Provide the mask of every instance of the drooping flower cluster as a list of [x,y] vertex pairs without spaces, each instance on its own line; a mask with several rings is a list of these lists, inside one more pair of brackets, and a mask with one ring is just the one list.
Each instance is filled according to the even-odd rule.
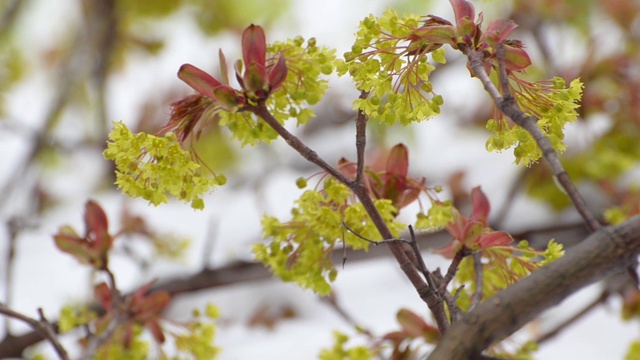
[[416,15],[405,15],[401,17],[393,10],[387,10],[382,17],[376,18],[372,15],[361,21],[357,34],[357,39],[350,51],[344,54],[344,61],[338,65],[338,75],[350,74],[358,90],[368,93],[368,97],[359,99],[354,102],[354,108],[364,112],[369,118],[378,120],[389,125],[399,122],[405,126],[414,121],[421,121],[438,114],[443,103],[442,97],[434,93],[428,76],[436,67],[428,62],[426,54],[431,53],[434,60],[441,63],[445,62],[443,50],[430,46],[418,46],[413,39],[413,33],[420,25],[420,17]]
[[[523,111],[538,118],[537,125],[550,141],[556,151],[562,153],[566,148],[564,141],[564,128],[567,123],[575,122],[578,116],[577,110],[582,93],[582,82],[578,79],[573,80],[567,88],[563,79],[557,77],[548,82],[531,83],[518,79],[517,85],[516,99]],[[499,151],[513,147],[516,164],[522,164],[528,166],[542,157],[542,153],[535,140],[529,132],[510,123],[501,113],[496,118],[488,121],[486,128],[494,134],[486,141],[486,148],[490,151]]]
[[482,15],[476,20],[475,11],[472,4],[464,0],[450,0],[456,19],[455,25],[445,19],[429,14],[424,21],[414,15],[406,15],[399,17],[393,10],[387,10],[382,17],[376,18],[371,15],[361,22],[357,35],[357,39],[350,52],[345,53],[345,61],[338,68],[339,74],[349,73],[356,83],[358,89],[369,93],[365,99],[356,100],[354,107],[364,112],[370,117],[378,119],[388,124],[392,124],[398,121],[405,125],[411,122],[427,119],[439,113],[439,109],[443,102],[441,97],[434,93],[428,76],[436,67],[427,61],[427,55],[431,54],[432,59],[437,63],[445,63],[443,45],[448,45],[455,49],[469,49],[482,51],[486,53],[485,65],[488,73],[496,64],[496,45],[503,44],[506,50],[505,61],[508,72],[521,71],[531,64],[528,54],[524,50],[521,41],[505,39],[518,26],[510,20],[496,20],[491,22],[484,33],[481,29]]
[[[296,206],[292,211],[292,217],[284,223],[272,216],[265,216],[262,221],[264,237],[269,240],[269,244],[256,244],[253,249],[256,259],[262,262],[282,280],[295,282],[302,287],[311,289],[321,295],[328,295],[331,290],[330,283],[338,276],[331,257],[335,245],[343,241],[354,249],[368,249],[369,243],[344,230],[342,221],[354,231],[361,236],[374,241],[380,239],[380,234],[361,203],[351,201],[352,191],[332,178],[324,180],[323,190],[306,190],[296,202]],[[385,222],[396,236],[406,226],[394,220],[397,210],[388,199],[375,200],[375,206]]]
[[205,207],[201,196],[212,188],[226,183],[226,178],[221,174],[216,175],[212,178],[201,173],[201,165],[193,161],[190,153],[182,149],[177,140],[175,132],[168,132],[162,138],[144,133],[134,134],[121,122],[115,122],[107,147],[103,154],[106,159],[114,161],[116,166],[116,185],[126,194],[132,197],[141,197],[156,205],[167,202],[169,194],[180,200],[190,202],[192,207],[197,210]]

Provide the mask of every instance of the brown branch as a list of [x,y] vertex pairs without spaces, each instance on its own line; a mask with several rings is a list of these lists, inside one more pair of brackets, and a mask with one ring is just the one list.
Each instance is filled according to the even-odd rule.
[[[252,112],[263,120],[271,127],[295,150],[306,159],[315,164],[342,183],[350,188],[360,201],[381,235],[383,239],[394,239],[393,235],[381,216],[363,184],[349,179],[317,155],[317,153],[308,147],[299,139],[284,128],[271,114],[264,104],[263,102],[255,106],[247,106],[244,110]],[[418,293],[420,297],[428,306],[436,318],[436,322],[441,333],[445,333],[448,323],[442,300],[425,282],[420,273],[405,251],[411,251],[398,242],[393,242],[386,244],[398,262],[402,270]]]
[[[366,127],[368,119],[365,113],[361,110],[359,110],[357,115],[356,122],[356,138],[357,160],[357,173],[355,181],[358,183],[362,182],[364,170],[365,161],[364,159],[365,155],[366,139]],[[368,95],[368,92],[362,91],[360,95],[360,99],[366,99]]]
[[[486,91],[490,94],[499,110],[516,124],[529,132],[535,140],[545,159],[559,182],[571,199],[575,207],[581,215],[590,231],[594,231],[601,226],[597,220],[587,207],[583,199],[560,162],[557,153],[554,149],[550,141],[538,127],[537,124],[538,119],[532,116],[528,116],[520,110],[511,92],[504,61],[499,61],[499,75],[501,87],[504,94],[500,93],[487,74],[484,67],[485,53],[481,51],[475,51],[468,47],[460,47],[468,58],[475,76],[480,79]],[[497,49],[499,59],[504,59],[504,45],[500,44]]]
[[565,256],[540,269],[477,306],[474,310],[463,315],[461,319],[452,325],[429,357],[430,360],[468,359],[482,352],[492,344],[509,336],[546,310],[562,301],[567,297],[580,289],[601,279],[610,274],[620,272],[632,264],[640,253],[640,216],[636,216],[621,225],[601,228],[569,250]]
[[4,7],[2,16],[0,18],[0,36],[7,36],[7,34],[13,27],[20,13],[24,7],[26,1],[20,0],[13,0]]
[[53,327],[45,318],[41,308],[37,310],[40,316],[40,321],[34,319],[15,311],[11,310],[2,303],[0,303],[0,313],[25,323],[35,330],[42,338],[46,339],[51,343],[59,357],[64,360],[68,360],[69,356],[64,348],[58,340]]
[[453,259],[448,268],[447,272],[442,280],[439,285],[439,291],[446,291],[446,288],[453,278],[458,270],[460,264],[463,259],[469,254],[469,250],[463,246],[456,252]]
[[[182,295],[186,295],[196,292],[231,285],[235,285],[248,282],[262,281],[272,277],[272,273],[260,263],[252,262],[237,262],[213,269],[205,269],[194,274],[163,278],[149,292],[166,291],[173,298]],[[11,336],[5,335],[4,339],[0,340],[0,358],[21,357],[22,352],[27,348],[45,339],[40,333],[33,331],[17,336]],[[450,241],[450,235],[445,231],[440,231],[433,233],[417,234],[416,241],[422,248],[438,248]],[[391,254],[383,247],[369,247],[368,252],[360,251],[351,252],[349,256],[350,263],[387,257]],[[331,258],[334,263],[339,263],[342,259],[343,253],[341,248],[333,251]],[[557,234],[550,233],[549,237],[562,238],[561,233]],[[101,310],[98,305],[91,305],[93,309]],[[533,229],[530,233],[535,234]]]

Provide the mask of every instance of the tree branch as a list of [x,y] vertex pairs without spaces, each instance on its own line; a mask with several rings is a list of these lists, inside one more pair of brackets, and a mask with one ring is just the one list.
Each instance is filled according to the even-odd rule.
[[[363,184],[349,179],[335,168],[331,166],[308,147],[299,139],[284,128],[271,114],[263,103],[262,103],[255,106],[247,106],[244,110],[254,113],[270,126],[295,150],[307,160],[317,165],[342,183],[350,188],[360,201],[381,235],[383,239],[394,239],[393,235],[381,216]],[[406,252],[412,249],[406,249],[400,242],[391,242],[387,245],[398,262],[400,267],[417,291],[421,299],[426,303],[433,313],[441,333],[445,332],[448,325],[442,300],[435,291],[426,284],[417,268],[410,260]]]
[[[585,202],[566,172],[559,160],[558,155],[549,140],[537,126],[538,119],[532,116],[528,116],[519,109],[514,97],[512,96],[505,66],[503,64],[504,60],[500,61],[499,73],[500,82],[504,97],[499,91],[493,83],[486,72],[484,67],[485,53],[481,51],[477,51],[467,47],[461,47],[462,51],[468,57],[470,64],[475,76],[480,79],[486,91],[490,94],[499,110],[516,124],[529,132],[535,140],[543,155],[547,163],[582,217],[590,231],[594,231],[601,226],[597,220],[587,207]],[[497,48],[498,55],[498,59],[504,59],[504,45],[500,44]]]
[[499,341],[512,334],[547,309],[561,302],[568,296],[582,288],[601,279],[610,274],[623,271],[634,262],[640,252],[640,216],[636,216],[621,225],[601,228],[569,250],[565,256],[540,269],[479,305],[472,311],[463,315],[461,319],[450,327],[428,359],[434,360],[469,359],[485,350],[492,344]]
[[12,310],[7,307],[2,303],[0,303],[0,313],[12,318],[19,320],[25,323],[35,330],[37,334],[48,340],[54,348],[60,359],[67,360],[69,359],[67,352],[58,340],[52,325],[47,321],[41,309],[38,310],[41,320],[39,321]]
[[[368,119],[365,113],[361,110],[359,110],[357,115],[356,122],[356,138],[357,160],[357,173],[355,181],[360,184],[362,181],[364,169],[364,163],[366,140],[366,126]],[[362,91],[360,95],[360,99],[366,99],[368,95],[368,92]]]

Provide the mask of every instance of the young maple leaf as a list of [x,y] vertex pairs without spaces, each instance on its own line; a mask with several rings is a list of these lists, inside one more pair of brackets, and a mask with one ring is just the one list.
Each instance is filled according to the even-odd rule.
[[71,255],[82,263],[91,265],[96,269],[105,269],[108,262],[108,253],[112,246],[113,238],[108,232],[108,219],[103,209],[95,201],[88,201],[85,206],[85,213],[84,217],[85,227],[85,234],[83,237],[79,236],[73,228],[69,226],[63,226],[54,237],[56,246],[62,251]]
[[[421,192],[425,190],[425,178],[418,179],[408,176],[408,168],[409,164],[408,149],[403,143],[393,146],[385,158],[379,158],[372,163],[365,166],[363,181],[368,191],[374,199],[389,199],[398,210],[408,205],[417,199]],[[338,166],[340,171],[347,176],[353,179],[356,177],[357,165],[345,159],[340,159]]]
[[453,221],[447,225],[447,231],[451,234],[453,241],[446,247],[438,251],[446,257],[451,257],[461,249],[466,249],[473,252],[491,247],[500,246],[508,246],[513,240],[511,235],[503,231],[495,231],[488,226],[487,222],[490,211],[490,204],[486,196],[482,191],[480,187],[475,187],[472,191],[472,213],[470,217],[466,217],[455,210],[453,212]]
[[148,294],[149,288],[153,285],[154,280],[140,287],[137,291],[133,293],[128,304],[128,312],[131,316],[131,320],[144,326],[150,331],[157,342],[162,343],[166,340],[159,322],[162,313],[168,305],[170,301],[170,295],[164,291],[159,291]]
[[288,69],[284,57],[280,53],[273,66],[267,66],[266,49],[266,38],[263,28],[252,24],[243,31],[242,44],[243,62],[235,62],[236,77],[243,91],[236,90],[228,85],[225,56],[220,52],[220,60],[223,79],[224,83],[216,79],[193,65],[187,64],[182,65],[178,73],[178,77],[198,92],[216,101],[224,108],[229,110],[240,107],[250,101],[263,101],[267,99],[270,93],[278,89],[286,78]]
[[152,281],[142,286],[121,303],[118,308],[114,308],[113,299],[113,290],[104,282],[94,287],[94,294],[105,310],[106,312],[96,323],[96,332],[99,334],[106,329],[113,318],[117,316],[125,315],[126,319],[120,327],[121,331],[121,340],[126,348],[129,346],[134,338],[133,325],[140,325],[146,327],[158,343],[163,343],[165,340],[165,335],[160,323],[162,313],[168,305],[170,301],[170,295],[164,291],[159,291],[147,294],[154,281]]

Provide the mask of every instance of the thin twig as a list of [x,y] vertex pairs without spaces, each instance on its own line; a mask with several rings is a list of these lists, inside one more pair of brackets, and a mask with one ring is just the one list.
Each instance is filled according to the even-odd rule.
[[103,269],[107,275],[110,289],[111,289],[112,301],[112,306],[115,310],[120,308],[121,300],[121,295],[116,283],[115,275],[107,268]]
[[20,12],[24,7],[23,5],[28,1],[20,0],[13,0],[7,5],[5,7],[2,17],[0,17],[0,36],[6,36],[6,33],[12,28],[16,21]]
[[388,243],[397,242],[401,242],[410,244],[413,242],[411,241],[399,238],[385,239],[378,241],[372,240],[365,237],[359,234],[345,223],[342,219],[341,221],[341,225],[345,228],[351,233],[357,237],[369,243],[377,246],[378,245]]
[[[9,308],[11,305],[11,301],[12,285],[15,256],[16,240],[18,232],[18,228],[17,219],[14,217],[7,222],[8,233],[7,254],[5,265],[5,279],[4,283],[5,291],[5,297],[4,302]],[[11,334],[10,323],[9,318],[4,318],[4,329],[6,334]]]
[[537,126],[538,119],[532,116],[528,116],[518,108],[517,104],[510,90],[510,86],[504,61],[504,44],[497,45],[500,83],[504,96],[500,93],[487,74],[484,67],[485,52],[473,50],[471,48],[462,46],[462,50],[469,59],[471,67],[476,77],[480,79],[486,91],[490,94],[499,110],[516,124],[529,132],[535,140],[545,159],[559,182],[571,199],[575,207],[581,215],[590,231],[595,231],[601,226],[587,207],[583,199],[560,162],[557,154],[550,141]]
[[476,288],[471,300],[471,304],[469,308],[469,311],[476,307],[482,300],[483,296],[483,273],[482,254],[480,251],[473,254],[474,267]]
[[445,291],[448,285],[454,277],[458,270],[460,264],[463,259],[470,254],[469,250],[463,246],[456,252],[444,277],[439,286],[438,291]]
[[57,338],[51,324],[46,319],[40,308],[38,311],[41,315],[41,321],[36,320],[18,312],[9,309],[5,304],[0,302],[0,312],[8,317],[24,322],[40,334],[51,343],[59,357],[64,360],[68,360],[69,356],[64,348],[60,343]]
[[502,224],[504,220],[509,213],[516,198],[518,191],[521,187],[525,176],[525,171],[520,171],[518,175],[510,185],[509,190],[507,193],[504,201],[497,212],[493,217],[492,223],[494,226],[494,228],[504,228]]
[[328,296],[319,298],[324,302],[328,304],[343,320],[355,328],[359,329],[363,333],[370,337],[374,337],[373,336],[372,332],[358,324],[355,320],[338,302],[334,291]]
[[453,323],[460,319],[463,312],[457,304],[458,297],[460,296],[462,290],[464,289],[465,285],[460,285],[454,292],[452,297],[445,290],[445,298],[447,298],[449,308],[451,316],[451,323]]
[[[378,241],[371,240],[364,237],[351,228],[342,220],[341,221],[342,227],[346,229],[357,237],[369,243],[377,246],[377,245],[385,243],[396,242],[406,243],[410,244],[413,251],[412,258],[415,259],[416,266],[423,274],[427,282],[428,286],[434,289],[438,288],[435,283],[432,276],[425,263],[420,251],[419,246],[416,240],[414,229],[411,225],[408,226],[411,238],[411,240],[406,240],[401,238],[397,238]],[[344,232],[343,234],[343,242],[344,240]],[[343,266],[344,262],[345,258],[343,258]]]
[[437,289],[435,282],[431,273],[427,268],[419,248],[419,245],[416,239],[415,233],[412,225],[407,226],[409,229],[411,240],[410,244],[414,252],[415,257],[417,261],[419,269],[421,270],[426,280],[428,285],[433,289]]

